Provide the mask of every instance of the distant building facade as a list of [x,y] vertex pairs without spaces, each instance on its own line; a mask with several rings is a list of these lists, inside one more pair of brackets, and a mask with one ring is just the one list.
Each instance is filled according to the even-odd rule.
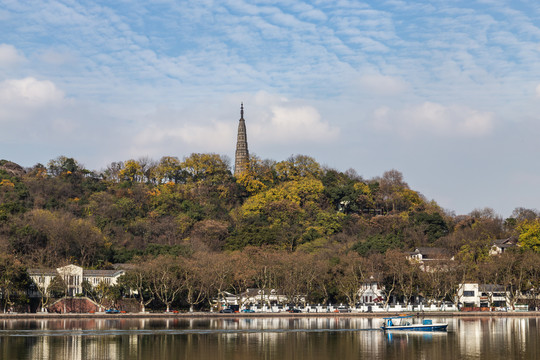
[[412,252],[408,253],[407,258],[412,262],[419,264],[422,271],[426,271],[428,272],[444,270],[447,268],[446,264],[450,261],[454,261],[454,258],[447,249],[441,248],[431,247],[418,247]]
[[[28,269],[29,276],[38,287],[44,290],[48,289],[54,278],[57,276],[61,277],[66,285],[66,292],[67,296],[73,296],[83,293],[82,284],[85,280],[94,287],[102,282],[108,285],[115,285],[119,277],[125,273],[124,270],[86,270],[81,267],[74,265],[69,265],[55,269]],[[39,293],[30,295],[39,296]]]
[[[372,276],[363,282],[360,286],[358,293],[358,304],[363,305],[372,305],[383,302],[385,297],[384,286],[381,281]],[[377,277],[380,278],[380,276]]]
[[248,148],[246,127],[244,117],[244,113],[243,102],[241,105],[241,116],[239,122],[238,129],[236,150],[235,157],[235,163],[234,176],[238,176],[245,172],[249,167],[249,153]]
[[460,285],[458,291],[457,296],[463,307],[485,308],[492,307],[509,307],[510,305],[508,301],[509,294],[503,285],[491,284],[465,283]]
[[515,236],[512,237],[504,239],[498,239],[494,241],[493,242],[489,252],[490,255],[499,255],[510,249],[518,247],[518,238]]

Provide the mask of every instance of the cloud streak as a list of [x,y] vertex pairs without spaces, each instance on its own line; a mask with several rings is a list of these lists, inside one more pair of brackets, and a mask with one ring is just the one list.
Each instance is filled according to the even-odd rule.
[[492,132],[495,123],[494,115],[488,112],[484,112],[461,106],[445,106],[440,104],[429,102],[401,109],[394,110],[387,107],[377,108],[373,115],[373,123],[375,128],[385,131],[397,132],[399,134],[408,137],[412,137],[425,136],[426,134],[444,137],[454,137],[458,136],[473,137],[480,137],[488,135]]

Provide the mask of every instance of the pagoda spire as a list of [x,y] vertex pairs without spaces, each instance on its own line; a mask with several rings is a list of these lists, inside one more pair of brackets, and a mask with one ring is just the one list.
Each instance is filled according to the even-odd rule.
[[247,140],[247,135],[245,122],[244,115],[244,111],[243,102],[241,102],[240,117],[238,128],[237,141],[235,159],[235,165],[234,174],[236,177],[240,175],[244,172],[249,168],[249,154]]

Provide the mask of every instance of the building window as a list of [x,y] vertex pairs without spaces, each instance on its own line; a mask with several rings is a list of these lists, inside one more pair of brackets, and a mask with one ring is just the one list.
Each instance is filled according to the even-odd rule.
[[475,296],[475,291],[464,291],[463,294],[463,296],[467,297],[471,297]]

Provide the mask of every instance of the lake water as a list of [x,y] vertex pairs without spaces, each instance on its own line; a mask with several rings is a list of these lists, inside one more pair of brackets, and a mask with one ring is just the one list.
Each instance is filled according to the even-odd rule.
[[228,359],[263,360],[310,359],[318,360],[329,359],[347,360],[352,359],[514,359],[540,359],[540,317],[482,317],[433,319],[450,323],[448,333],[384,333],[378,329],[382,319],[352,318],[272,318],[158,319],[128,319],[0,320],[0,359],[40,359],[73,360],[105,359],[109,360],[126,359],[136,360],[173,359]]

